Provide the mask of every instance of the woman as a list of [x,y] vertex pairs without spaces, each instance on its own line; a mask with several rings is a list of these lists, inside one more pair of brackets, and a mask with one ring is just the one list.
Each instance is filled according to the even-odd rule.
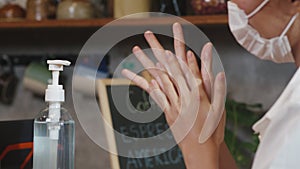
[[[228,3],[229,19],[229,25],[232,32],[238,42],[250,52],[261,59],[270,60],[277,63],[281,63],[294,62],[298,68],[300,65],[300,2],[289,0],[256,0],[252,1],[240,0],[234,0]],[[300,118],[300,106],[299,102],[300,90],[299,86],[300,82],[300,71],[299,68],[279,98],[263,118],[256,123],[253,128],[260,136],[260,144],[257,151],[252,168],[257,169],[276,168],[299,168],[298,155],[298,150],[300,150],[300,128],[299,124]]]
[[[213,79],[211,73],[211,44],[206,44],[201,53],[202,67],[208,68],[199,70],[193,53],[189,51],[186,53],[184,45],[183,34],[179,24],[174,24],[173,29],[175,41],[174,40],[175,55],[168,51],[165,51],[151,32],[146,32],[145,37],[153,50],[155,55],[160,63],[155,65],[150,61],[138,47],[134,47],[133,51],[144,66],[152,71],[149,71],[155,79],[149,83],[144,79],[127,70],[122,71],[124,75],[149,92],[152,97],[157,101],[164,110],[168,122],[171,126],[175,118],[183,118],[189,111],[189,105],[193,105],[194,99],[200,103],[200,107],[192,110],[198,113],[196,121],[189,133],[182,141],[178,143],[182,150],[187,168],[198,168],[213,169],[218,168],[231,169],[236,167],[223,141],[224,125],[224,116],[223,109],[224,101],[222,101],[225,91],[225,78],[224,73],[219,73],[215,79],[211,81],[206,79]],[[229,15],[229,25],[232,32],[238,42],[253,54],[262,59],[271,60],[277,63],[294,62],[299,68],[300,64],[300,18],[298,14],[300,8],[299,1],[281,0],[234,0],[228,3]],[[300,150],[300,125],[298,124],[300,119],[300,106],[299,102],[300,82],[300,71],[298,70],[281,96],[267,114],[254,126],[254,130],[260,134],[260,145],[256,154],[253,166],[254,169],[277,168],[298,168],[297,150]],[[199,92],[199,97],[194,95],[192,88],[196,86]],[[180,130],[173,129],[172,131],[176,138],[176,133],[180,133]],[[211,117],[223,117],[219,124],[219,118],[210,118]],[[214,92],[211,92],[211,86],[214,86]],[[210,100],[212,94],[214,99],[211,103]],[[218,125],[214,125],[217,121]]]

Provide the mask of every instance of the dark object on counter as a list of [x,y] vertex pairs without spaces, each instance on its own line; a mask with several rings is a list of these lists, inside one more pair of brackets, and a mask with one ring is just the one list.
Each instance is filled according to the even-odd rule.
[[49,0],[28,0],[27,3],[27,13],[26,18],[29,20],[38,20],[38,21],[47,19],[48,18],[48,14]]
[[48,19],[55,19],[56,17],[56,13],[58,5],[60,1],[61,0],[49,0],[48,4],[49,3],[47,11],[48,11]]
[[99,18],[106,17],[112,17],[112,9],[109,8],[113,6],[109,6],[111,2],[112,1],[106,0],[90,0],[90,1],[94,8],[95,17]]
[[9,56],[3,55],[0,59],[0,102],[4,103],[5,104],[10,104],[13,102],[15,95],[17,87],[18,81],[18,79],[13,69],[11,62],[8,57]]
[[160,7],[159,11],[163,13],[173,14],[174,15],[181,16],[186,14],[186,1],[184,0],[160,0]]
[[8,4],[4,6],[0,9],[0,18],[3,19],[20,19],[25,18],[26,13],[24,9],[18,5],[14,4]]
[[212,14],[223,14],[227,13],[227,0],[191,0],[191,4],[195,14],[199,15]]

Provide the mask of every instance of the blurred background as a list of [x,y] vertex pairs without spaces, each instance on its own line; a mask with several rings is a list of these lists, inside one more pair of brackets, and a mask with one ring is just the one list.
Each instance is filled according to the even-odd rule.
[[[228,97],[226,105],[228,116],[228,120],[225,139],[241,168],[250,168],[251,161],[258,141],[251,129],[252,124],[268,110],[280,94],[296,69],[292,64],[283,64],[277,65],[268,61],[262,61],[257,59],[237,44],[230,32],[227,23],[226,0],[113,0],[0,0],[0,122],[33,119],[46,105],[44,101],[44,91],[51,77],[47,70],[46,59],[66,59],[72,61],[73,65],[65,69],[61,80],[66,90],[66,101],[64,105],[70,112],[76,123],[76,168],[110,168],[109,154],[90,140],[81,127],[74,112],[72,100],[72,84],[73,66],[82,47],[92,34],[107,23],[117,18],[138,12],[161,12],[179,16],[191,22],[201,29],[213,43],[219,55],[224,67],[227,79],[227,89]],[[131,47],[140,42],[144,42],[142,36],[126,39],[114,46],[109,52],[104,54],[105,58],[98,70],[97,78],[103,78],[110,77],[121,61],[131,53]],[[164,23],[150,16],[143,19],[145,23],[158,26],[171,26],[166,17]],[[82,71],[88,71],[96,66],[90,56],[89,57],[82,61]],[[135,69],[137,65],[136,59],[122,64],[123,68]],[[166,48],[172,48],[172,41],[160,38]],[[124,24],[128,26],[138,26],[133,19]],[[82,92],[84,97],[89,97],[84,88],[77,89]],[[0,153],[4,147],[0,146]]]

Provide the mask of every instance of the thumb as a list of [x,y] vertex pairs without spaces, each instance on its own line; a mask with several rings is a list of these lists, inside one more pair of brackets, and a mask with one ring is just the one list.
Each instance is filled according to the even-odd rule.
[[222,72],[217,75],[216,80],[214,86],[214,90],[213,94],[214,94],[213,100],[208,114],[205,121],[204,122],[203,127],[200,134],[199,139],[199,143],[201,143],[201,144],[207,141],[215,131],[218,126],[223,114],[225,105],[224,102],[224,101],[226,94],[226,85],[225,76],[224,72]]

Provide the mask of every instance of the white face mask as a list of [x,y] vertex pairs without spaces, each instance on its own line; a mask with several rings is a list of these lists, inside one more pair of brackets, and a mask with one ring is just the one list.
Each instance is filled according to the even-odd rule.
[[284,30],[279,37],[275,37],[270,39],[268,39],[261,37],[257,30],[248,24],[249,19],[262,9],[270,0],[264,0],[253,12],[248,15],[234,3],[228,0],[228,4],[229,26],[231,31],[234,36],[239,43],[241,45],[254,55],[264,60],[270,60],[274,62],[279,63],[294,62],[294,58],[292,53],[290,44],[286,35],[287,32],[290,28],[294,22],[298,15],[298,13],[292,17],[290,21]]

